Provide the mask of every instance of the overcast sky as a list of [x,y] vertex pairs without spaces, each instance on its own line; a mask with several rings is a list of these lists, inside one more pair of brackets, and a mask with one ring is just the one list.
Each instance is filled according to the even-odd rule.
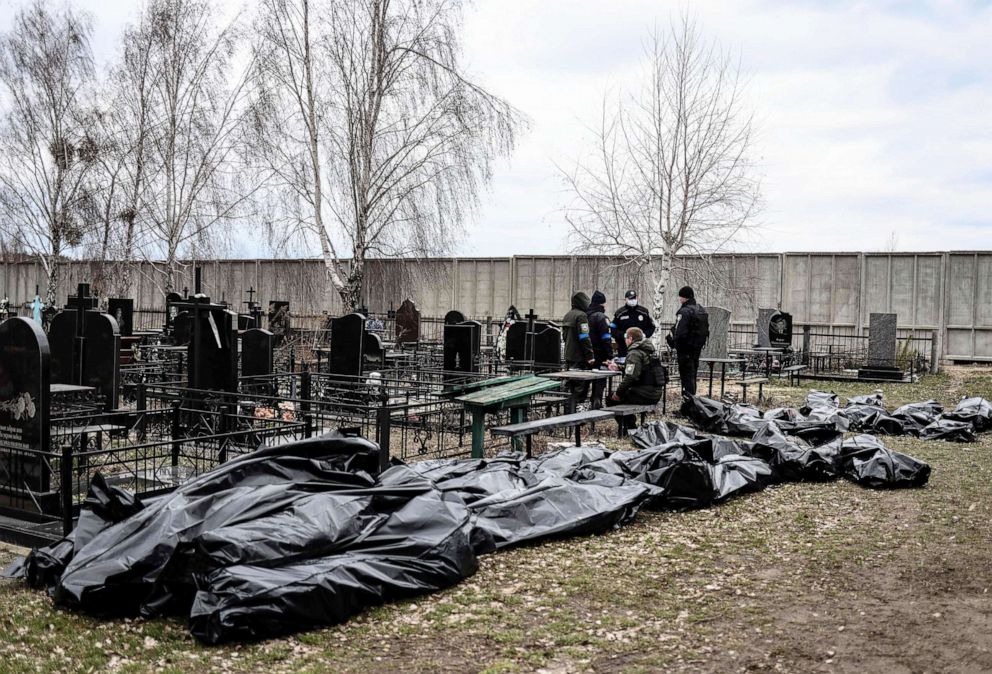
[[[512,158],[500,165],[477,222],[472,223],[457,254],[489,256],[566,253],[566,228],[560,209],[567,199],[553,162],[565,163],[582,153],[588,126],[596,121],[604,93],[627,85],[642,62],[642,43],[654,24],[664,25],[685,6],[703,34],[738,56],[748,81],[747,102],[755,116],[758,131],[754,151],[763,188],[760,238],[747,246],[759,250],[888,250],[992,249],[992,68],[992,3],[966,0],[923,2],[772,0],[747,0],[676,3],[644,0],[477,0],[465,14],[465,65],[477,80],[518,106],[533,122]],[[97,42],[111,43],[137,3],[130,0],[78,0],[95,18]],[[17,0],[0,0],[4,30]]]

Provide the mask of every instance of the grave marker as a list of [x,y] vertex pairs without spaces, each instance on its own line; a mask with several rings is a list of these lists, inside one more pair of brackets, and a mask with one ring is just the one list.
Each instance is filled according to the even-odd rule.
[[273,372],[275,337],[270,331],[259,329],[250,329],[241,334],[241,375],[246,377],[251,376],[269,375]]
[[769,325],[772,318],[779,311],[776,309],[765,309],[759,308],[756,323],[756,335],[757,333],[756,344],[757,347],[771,347],[769,336]]
[[175,318],[180,312],[177,304],[184,302],[184,298],[176,292],[170,292],[165,295],[166,309],[166,314],[165,331],[167,334],[172,332]]
[[365,329],[365,317],[357,313],[352,313],[347,315],[330,320],[330,330],[331,350],[329,368],[331,374],[356,377],[362,375],[362,364],[365,351],[365,341],[368,334]]
[[238,365],[237,360],[237,314],[221,306],[207,302],[195,302],[184,305],[190,315],[190,338],[188,348],[188,379],[189,387],[194,389],[232,392],[237,390]]
[[793,334],[793,324],[792,315],[788,313],[779,311],[770,318],[768,336],[770,346],[783,349],[791,347]]
[[94,311],[88,311],[84,321],[82,374],[80,384],[93,387],[104,402],[107,412],[117,408],[119,400],[120,370],[120,333],[116,322],[110,315]]
[[108,313],[114,318],[118,325],[120,336],[125,337],[129,337],[133,335],[133,299],[127,298],[110,298],[108,301]]
[[395,318],[395,342],[398,344],[418,342],[420,337],[420,312],[411,300],[405,299],[396,313]]
[[289,335],[291,331],[291,317],[289,309],[290,305],[288,301],[270,301],[268,305],[268,330],[274,334],[278,344]]
[[709,336],[701,354],[701,358],[720,359],[726,359],[729,355],[729,333],[731,312],[725,308],[714,306],[706,308],[708,314]]
[[458,323],[448,323],[449,316],[453,319],[461,316],[460,312],[449,312],[445,319],[446,323],[443,334],[443,367],[444,371],[478,372],[478,362],[481,344],[481,324],[476,321],[466,321]]
[[19,490],[50,492],[50,477],[45,455],[49,450],[50,401],[49,394],[49,346],[47,338],[39,325],[30,319],[15,317],[0,323],[0,484]]
[[897,314],[891,313],[870,313],[867,362],[866,367],[860,368],[858,373],[859,379],[898,381],[903,378],[903,371],[896,366],[897,336]]

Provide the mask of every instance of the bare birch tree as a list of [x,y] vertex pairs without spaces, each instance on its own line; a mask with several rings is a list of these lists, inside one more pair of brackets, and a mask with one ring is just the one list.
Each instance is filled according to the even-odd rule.
[[147,63],[140,53],[131,58],[128,77],[147,90],[146,99],[139,102],[135,114],[145,116],[147,134],[134,136],[141,153],[133,167],[131,204],[125,214],[142,220],[143,249],[148,256],[164,259],[163,290],[175,290],[180,254],[195,253],[211,244],[251,195],[242,189],[237,179],[236,153],[242,113],[245,78],[234,71],[236,42],[234,24],[218,29],[209,1],[203,0],[149,0],[140,23],[128,33],[138,49],[147,49]]
[[54,304],[60,285],[60,261],[67,252],[81,243],[87,226],[91,203],[84,181],[97,155],[97,146],[84,128],[81,107],[82,92],[93,77],[93,64],[89,41],[91,29],[88,20],[70,9],[49,10],[49,3],[38,0],[17,12],[10,32],[0,37],[0,82],[3,86],[7,107],[0,129],[0,226],[3,235],[12,245],[37,255],[48,277],[46,303]]
[[466,218],[478,205],[478,192],[489,180],[494,159],[511,151],[522,118],[509,104],[470,80],[460,66],[459,34],[462,0],[264,0],[257,25],[255,96],[251,143],[285,196],[281,225],[319,244],[329,282],[349,309],[360,306],[367,259],[375,257],[439,255],[451,251]]
[[685,17],[664,34],[654,33],[647,44],[645,82],[631,94],[621,94],[614,104],[605,98],[600,123],[594,131],[594,149],[588,158],[561,172],[573,198],[564,211],[577,251],[616,256],[626,263],[649,273],[653,289],[653,314],[660,321],[676,255],[708,255],[721,251],[753,223],[759,204],[759,188],[749,156],[752,146],[752,119],[745,109],[739,66],[713,43],[705,44],[692,20]]
[[110,69],[102,90],[99,108],[93,112],[93,125],[100,151],[92,180],[95,184],[93,192],[96,203],[97,229],[96,254],[102,263],[97,284],[104,293],[126,293],[131,286],[135,261],[139,256],[139,225],[148,221],[147,193],[149,183],[155,180],[160,166],[150,161],[150,140],[156,128],[152,107],[154,81],[152,69],[152,50],[154,35],[148,24],[150,18],[147,13],[141,16],[136,24],[126,27],[121,36],[119,57]]

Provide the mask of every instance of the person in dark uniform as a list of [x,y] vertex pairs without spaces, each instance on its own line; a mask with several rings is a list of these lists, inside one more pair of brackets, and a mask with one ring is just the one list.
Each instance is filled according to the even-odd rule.
[[[657,404],[663,396],[667,379],[667,373],[653,344],[647,340],[644,332],[635,326],[627,329],[625,336],[628,355],[624,364],[622,380],[616,391],[607,401],[607,406],[622,404]],[[636,417],[632,414],[617,420],[622,428],[631,429],[636,426]],[[616,369],[614,364],[611,369]]]
[[[593,294],[591,303],[587,312],[589,322],[590,340],[592,344],[595,359],[594,368],[604,367],[611,363],[613,358],[611,323],[605,311],[606,296],[597,289]],[[592,381],[592,396],[591,403],[592,409],[600,409],[603,405],[603,393],[606,387],[606,379]]]
[[688,408],[690,398],[696,395],[696,382],[700,353],[708,337],[708,315],[705,308],[695,302],[693,288],[686,286],[679,290],[678,299],[681,305],[676,314],[676,321],[666,338],[668,345],[676,350],[683,399],[681,411],[684,415]]
[[[591,341],[589,323],[587,312],[590,302],[589,297],[583,292],[576,292],[571,299],[571,310],[564,315],[561,327],[565,347],[564,354],[566,363],[569,369],[592,369],[596,362]],[[576,405],[584,402],[588,394],[589,382],[582,382],[574,385],[573,389]]]
[[655,333],[655,325],[648,309],[638,303],[636,291],[632,289],[625,292],[625,305],[617,309],[614,315],[612,331],[617,343],[617,355],[622,358],[626,358],[627,352],[625,341],[626,330],[631,327],[638,327],[643,333],[645,338],[649,338]]

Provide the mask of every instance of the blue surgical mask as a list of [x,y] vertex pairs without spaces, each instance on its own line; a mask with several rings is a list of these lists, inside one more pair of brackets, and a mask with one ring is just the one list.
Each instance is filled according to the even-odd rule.
[[633,307],[637,306],[637,300],[635,299],[626,299],[626,304],[631,307]]

